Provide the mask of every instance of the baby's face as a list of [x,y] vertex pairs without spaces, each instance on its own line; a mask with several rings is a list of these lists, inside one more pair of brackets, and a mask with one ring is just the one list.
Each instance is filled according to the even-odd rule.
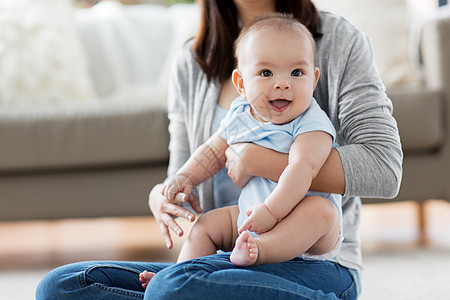
[[259,120],[280,124],[288,123],[304,112],[309,107],[319,75],[319,71],[315,66],[313,48],[307,37],[300,33],[294,32],[281,32],[274,30],[263,29],[258,31],[250,33],[239,58],[239,68],[243,81],[243,87],[240,91],[242,96],[248,99],[251,106],[254,117]]

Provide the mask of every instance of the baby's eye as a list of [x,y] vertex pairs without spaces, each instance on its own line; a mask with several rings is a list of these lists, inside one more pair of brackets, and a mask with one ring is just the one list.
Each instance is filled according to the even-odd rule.
[[291,76],[296,77],[298,77],[302,75],[303,73],[300,69],[296,69],[291,72]]
[[264,77],[269,77],[273,75],[271,71],[266,69],[267,70],[262,70],[260,73],[261,76]]

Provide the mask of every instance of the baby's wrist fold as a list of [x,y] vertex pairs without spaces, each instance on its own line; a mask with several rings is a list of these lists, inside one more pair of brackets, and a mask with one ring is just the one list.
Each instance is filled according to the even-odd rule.
[[265,202],[263,203],[266,209],[270,215],[273,219],[278,221],[278,220],[282,218],[278,218],[274,213]]

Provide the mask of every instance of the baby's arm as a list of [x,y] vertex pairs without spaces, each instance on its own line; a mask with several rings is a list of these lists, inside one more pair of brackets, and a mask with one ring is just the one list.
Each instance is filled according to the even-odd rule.
[[228,147],[226,140],[221,137],[218,133],[215,133],[203,144],[197,148],[186,162],[178,171],[176,175],[166,181],[162,190],[162,194],[165,195],[168,200],[173,200],[176,194],[180,192],[190,194],[192,187],[194,187],[211,177],[225,166],[226,159],[225,152]]
[[[295,139],[290,149],[288,165],[281,175],[276,187],[266,199],[263,204],[257,205],[246,213],[250,216],[242,225],[239,231],[249,230],[258,233],[263,233],[273,228],[278,220],[286,217],[299,202],[303,199],[310,187],[313,179],[318,173],[330,153],[332,145],[332,136],[326,132],[320,131],[314,131],[298,135]],[[269,215],[273,218],[268,217]]]

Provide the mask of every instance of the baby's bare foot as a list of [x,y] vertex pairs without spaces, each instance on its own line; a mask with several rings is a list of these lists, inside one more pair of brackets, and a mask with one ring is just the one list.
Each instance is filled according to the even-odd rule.
[[236,240],[235,246],[231,254],[230,259],[234,265],[242,267],[254,265],[256,263],[258,256],[258,247],[256,242],[254,238],[245,230]]
[[156,275],[156,274],[152,272],[145,271],[139,274],[139,280],[141,281],[142,285],[143,288],[145,289],[148,285],[153,276]]

